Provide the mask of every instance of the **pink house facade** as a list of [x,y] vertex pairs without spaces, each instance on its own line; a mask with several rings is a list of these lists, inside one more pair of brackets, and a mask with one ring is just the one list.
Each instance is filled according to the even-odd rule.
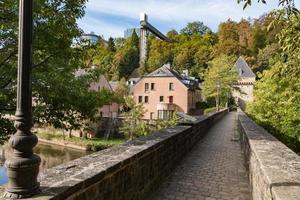
[[[116,103],[110,103],[112,104],[105,105],[98,109],[99,110],[99,114],[101,117],[108,118],[114,118],[118,117],[118,115],[119,105]],[[92,82],[89,89],[95,91],[100,91],[104,89],[109,91],[113,92],[113,88],[112,87],[104,75],[100,75],[98,81]],[[88,74],[87,73],[86,70],[82,69],[79,69],[75,74],[76,78],[77,77]]]
[[[119,105],[116,103],[110,103],[112,104],[105,105],[100,108],[99,109],[99,113],[101,117],[110,118],[114,118],[118,117],[118,113]],[[96,82],[91,83],[90,88],[91,90],[100,91],[104,89],[108,90],[113,92],[113,88],[112,87],[108,81],[105,77],[104,75],[100,75],[99,80]]]
[[171,113],[176,112],[183,112],[188,114],[191,110],[196,109],[196,102],[201,101],[201,98],[199,86],[199,82],[194,78],[188,76],[187,72],[184,74],[180,74],[174,70],[170,69],[170,65],[166,65],[145,76],[144,76],[133,86],[132,93],[137,104],[138,103],[142,103],[146,111],[144,115],[144,119],[148,119],[152,120],[159,119],[167,119]]

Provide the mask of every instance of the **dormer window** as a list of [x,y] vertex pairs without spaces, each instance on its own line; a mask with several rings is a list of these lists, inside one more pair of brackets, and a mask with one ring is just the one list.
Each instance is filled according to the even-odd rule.
[[239,72],[240,77],[243,73],[243,71],[240,67]]

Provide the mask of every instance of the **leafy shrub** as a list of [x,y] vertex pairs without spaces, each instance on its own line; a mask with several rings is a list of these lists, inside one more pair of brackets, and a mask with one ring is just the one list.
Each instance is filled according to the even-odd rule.
[[206,102],[204,101],[200,101],[202,102],[196,102],[196,108],[199,109],[203,110],[207,108],[209,108],[209,104]]

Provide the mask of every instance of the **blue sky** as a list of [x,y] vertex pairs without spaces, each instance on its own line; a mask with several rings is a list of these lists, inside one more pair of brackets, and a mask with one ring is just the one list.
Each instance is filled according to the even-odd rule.
[[95,32],[96,34],[103,35],[106,39],[111,36],[114,37],[122,37],[124,29],[135,27],[139,27],[139,15],[144,12],[148,14],[149,22],[164,33],[172,29],[181,30],[188,22],[197,21],[202,21],[214,31],[217,31],[219,23],[225,21],[229,18],[238,21],[242,18],[256,18],[272,10],[277,8],[278,0],[269,0],[267,5],[259,4],[254,0],[253,5],[245,10],[242,9],[243,5],[237,4],[237,0],[89,0],[86,6],[86,13],[84,17],[78,21],[79,27],[81,28],[86,32]]

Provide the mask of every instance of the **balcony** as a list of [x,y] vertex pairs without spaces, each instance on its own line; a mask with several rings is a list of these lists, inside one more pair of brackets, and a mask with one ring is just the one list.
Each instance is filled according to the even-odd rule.
[[157,106],[157,110],[166,110],[175,111],[176,107],[176,105],[172,103],[166,103],[160,102],[162,103],[158,103]]

